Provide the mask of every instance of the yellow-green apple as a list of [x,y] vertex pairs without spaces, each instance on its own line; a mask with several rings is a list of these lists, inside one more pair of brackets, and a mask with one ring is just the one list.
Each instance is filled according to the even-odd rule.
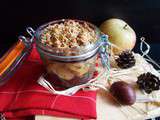
[[119,54],[121,52],[125,50],[132,50],[134,48],[136,41],[136,35],[134,30],[124,21],[120,19],[112,18],[113,19],[109,19],[105,21],[101,24],[100,29],[101,31],[109,36],[109,41],[113,44],[120,48],[121,49],[118,49],[114,47],[113,48],[113,53],[115,54]]

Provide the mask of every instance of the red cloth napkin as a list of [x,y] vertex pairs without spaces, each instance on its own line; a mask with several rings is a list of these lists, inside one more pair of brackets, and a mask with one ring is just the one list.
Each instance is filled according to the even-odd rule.
[[33,48],[32,52],[28,58],[24,63],[16,72],[12,78],[4,85],[0,87],[0,112],[8,119],[14,119],[18,120],[25,119],[30,119],[26,117],[28,116],[39,115],[50,115],[64,117],[78,118],[89,119],[96,119],[96,92],[94,91],[80,91],[76,93],[76,94],[72,96],[68,96],[56,95],[50,93],[44,88],[37,83],[37,80],[39,77],[44,71],[43,65],[35,48]]

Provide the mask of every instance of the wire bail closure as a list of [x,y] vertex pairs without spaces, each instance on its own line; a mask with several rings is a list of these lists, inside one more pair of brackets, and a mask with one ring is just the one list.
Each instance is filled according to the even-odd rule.
[[34,38],[35,30],[31,27],[27,27],[26,30],[29,35],[33,38]]
[[21,35],[17,38],[20,40],[24,43],[27,48],[29,48],[32,44],[34,39],[34,35],[35,31],[30,27],[27,27],[26,29],[27,33],[31,36],[31,38],[27,38],[24,36]]

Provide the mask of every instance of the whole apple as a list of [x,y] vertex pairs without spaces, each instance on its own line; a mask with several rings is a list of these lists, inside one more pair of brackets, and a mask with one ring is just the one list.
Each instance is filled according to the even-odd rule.
[[109,36],[109,41],[113,44],[117,46],[119,48],[113,47],[111,48],[113,48],[113,52],[114,54],[118,54],[125,50],[132,50],[134,48],[136,41],[136,35],[134,30],[124,21],[120,19],[112,18],[107,20],[101,24],[100,29],[101,31]]

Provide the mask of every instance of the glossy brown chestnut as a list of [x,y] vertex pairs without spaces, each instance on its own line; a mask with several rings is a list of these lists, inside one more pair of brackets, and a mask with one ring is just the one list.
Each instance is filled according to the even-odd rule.
[[121,104],[126,105],[131,105],[135,103],[136,99],[136,95],[135,91],[131,85],[123,81],[120,81],[113,83],[110,88],[110,91],[111,93]]

